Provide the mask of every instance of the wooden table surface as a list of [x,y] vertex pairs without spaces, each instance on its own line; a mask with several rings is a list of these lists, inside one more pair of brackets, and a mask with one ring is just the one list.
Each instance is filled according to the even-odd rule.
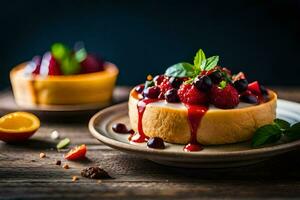
[[[88,118],[75,123],[70,122],[64,123],[58,118],[56,122],[48,122],[42,121],[42,126],[34,136],[26,143],[17,145],[7,144],[0,142],[0,199],[129,199],[217,199],[237,199],[296,198],[300,199],[300,150],[295,151],[279,156],[258,164],[245,167],[222,169],[188,169],[162,166],[144,159],[112,149],[100,143],[91,136],[87,127]],[[64,137],[70,137],[72,145],[86,144],[88,148],[87,160],[76,162],[64,161],[63,156],[64,152],[58,152],[55,148],[57,141],[50,139],[50,133],[56,129]],[[114,179],[98,181],[81,177],[80,171],[87,166],[102,166]],[[300,102],[300,88],[277,88],[280,97]],[[61,160],[63,164],[68,163],[71,169],[65,169],[60,166],[55,165],[55,160]],[[46,158],[40,159],[39,155],[42,151],[46,154]],[[79,176],[79,181],[72,182],[72,176]]]

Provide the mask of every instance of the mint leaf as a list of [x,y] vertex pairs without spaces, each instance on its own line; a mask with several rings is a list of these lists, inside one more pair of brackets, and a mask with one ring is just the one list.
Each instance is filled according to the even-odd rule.
[[290,140],[295,140],[300,139],[300,122],[297,123],[293,125],[288,129],[285,131],[284,132],[285,136]]
[[278,119],[278,118],[274,120],[274,123],[280,127],[278,128],[285,130],[290,128],[290,123],[284,120],[280,119]]
[[56,149],[61,149],[68,146],[70,143],[70,139],[69,138],[65,138],[63,139],[58,143],[56,147],[58,148]]
[[200,69],[203,70],[204,70],[207,62],[207,60],[203,60],[200,66]]
[[206,63],[204,69],[202,70],[208,71],[214,68],[217,64],[219,60],[219,56],[213,56],[211,57],[210,57],[206,59]]
[[194,79],[192,78],[184,82],[184,84],[189,84],[193,83]]
[[169,67],[166,71],[165,74],[166,76],[177,77],[181,78],[182,77],[193,77],[195,73],[194,68],[192,64],[187,63],[183,62],[185,63],[179,63]]
[[219,85],[220,88],[223,89],[225,88],[227,84],[226,81],[224,81],[224,80],[220,82]]
[[255,147],[256,147],[271,143],[278,141],[281,137],[282,133],[281,129],[276,125],[272,125],[270,124],[261,127],[256,130],[252,139],[252,146]]
[[76,60],[79,62],[81,62],[85,60],[87,56],[87,52],[86,49],[82,48],[80,50],[76,51],[74,55]]
[[204,60],[206,60],[206,58],[205,54],[202,49],[199,49],[194,58],[194,65],[196,68],[200,68],[201,65]]
[[155,85],[153,80],[149,81],[148,79],[147,81],[145,81],[144,89],[146,89]]

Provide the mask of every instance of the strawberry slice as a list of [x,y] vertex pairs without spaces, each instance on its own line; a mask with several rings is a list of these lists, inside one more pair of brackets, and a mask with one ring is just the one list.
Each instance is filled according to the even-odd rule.
[[258,81],[255,81],[249,84],[248,85],[248,89],[253,93],[257,95],[261,95],[260,85],[259,85]]
[[82,144],[84,145],[77,146],[69,151],[65,156],[65,159],[70,160],[79,160],[85,158],[85,157],[87,150],[86,145]]

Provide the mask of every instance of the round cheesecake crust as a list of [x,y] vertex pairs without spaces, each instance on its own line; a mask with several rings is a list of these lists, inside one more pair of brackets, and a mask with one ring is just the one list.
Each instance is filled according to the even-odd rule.
[[[265,102],[264,103],[243,108],[229,109],[209,109],[203,117],[198,128],[197,135],[197,140],[200,144],[207,145],[228,144],[246,141],[252,138],[256,129],[264,125],[272,123],[276,116],[277,94],[269,89],[269,101]],[[161,105],[151,104],[151,103],[146,106],[142,121],[143,129],[145,134],[150,137],[159,137],[167,142],[181,144],[185,144],[189,143],[191,135],[187,114],[187,109]],[[129,107],[129,115],[131,126],[134,131],[137,131],[138,123],[138,117],[137,104],[138,100],[136,92],[133,89],[130,93],[128,105]]]

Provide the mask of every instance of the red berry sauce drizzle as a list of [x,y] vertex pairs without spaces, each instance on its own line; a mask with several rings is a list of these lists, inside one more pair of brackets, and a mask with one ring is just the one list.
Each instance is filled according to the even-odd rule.
[[[196,151],[200,151],[204,148],[197,142],[197,132],[202,118],[205,114],[209,108],[206,106],[184,104],[188,111],[188,118],[190,129],[191,135],[190,142],[185,146],[183,150],[189,152]],[[148,104],[154,102],[159,101],[159,99],[142,99],[137,102],[138,117],[138,132],[136,133],[131,133],[129,139],[131,142],[140,143],[147,142],[149,138],[149,137],[144,134],[142,123],[143,115]]]
[[142,123],[143,115],[147,105],[150,103],[158,101],[160,99],[142,99],[141,101],[140,99],[137,105],[138,115],[138,132],[133,135],[128,139],[133,142],[140,143],[147,142],[149,138],[150,137],[146,136],[143,130]]
[[188,111],[188,118],[190,129],[191,136],[190,141],[184,148],[184,151],[190,152],[193,151],[200,151],[204,148],[197,142],[197,133],[199,126],[201,122],[202,117],[204,116],[208,109],[208,107],[204,106],[197,105],[193,105],[185,104],[186,107]]

